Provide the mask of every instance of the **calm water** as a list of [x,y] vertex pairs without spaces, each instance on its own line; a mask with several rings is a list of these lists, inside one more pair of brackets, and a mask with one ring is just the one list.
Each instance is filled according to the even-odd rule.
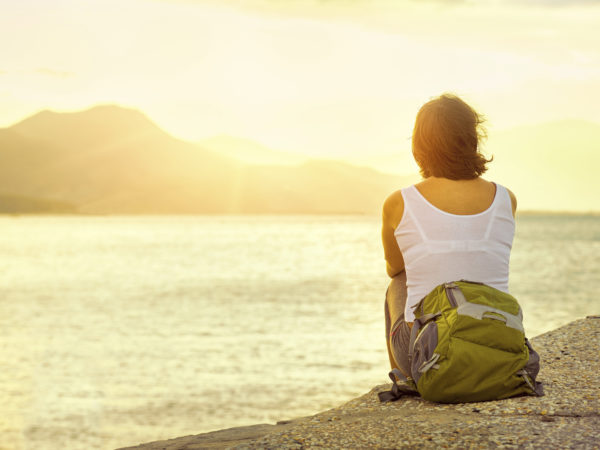
[[[387,381],[387,365],[382,314],[383,296],[387,283],[379,240],[379,221],[373,217],[264,216],[260,217],[0,217],[0,448],[112,448],[207,431],[310,414],[341,403]],[[527,335],[533,336],[585,315],[600,312],[595,296],[600,288],[600,217],[584,216],[520,216],[511,264],[511,289],[523,305]]]

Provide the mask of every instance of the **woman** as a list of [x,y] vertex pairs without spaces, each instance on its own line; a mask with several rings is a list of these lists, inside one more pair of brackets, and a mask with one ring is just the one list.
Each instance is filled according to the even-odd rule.
[[489,162],[480,152],[480,143],[485,136],[482,117],[463,101],[454,95],[445,94],[426,103],[417,114],[412,140],[413,155],[424,180],[415,185],[392,193],[386,200],[383,207],[382,237],[388,274],[392,279],[386,295],[385,311],[388,352],[391,365],[410,377],[408,354],[410,330],[414,317],[412,307],[439,284],[462,279],[481,282],[508,293],[509,261],[515,226],[516,198],[507,188],[480,178]]

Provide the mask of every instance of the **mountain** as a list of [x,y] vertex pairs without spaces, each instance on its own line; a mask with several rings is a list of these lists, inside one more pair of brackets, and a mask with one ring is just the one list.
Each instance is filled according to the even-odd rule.
[[207,149],[200,145],[179,140],[164,132],[141,112],[112,105],[103,105],[82,112],[66,113],[43,111],[8,128],[0,129],[0,195],[7,197],[22,197],[75,206],[80,212],[105,214],[218,213],[378,213],[385,197],[392,191],[415,181],[416,177],[400,177],[381,174],[371,169],[330,161],[308,161],[302,164],[282,166],[248,164],[239,160]]
[[143,213],[216,211],[221,207],[212,192],[224,189],[227,184],[222,175],[236,168],[237,163],[191,144],[175,139],[164,132],[138,111],[111,106],[100,106],[78,113],[58,113],[44,111],[0,132],[0,193],[48,199],[75,204],[81,212],[102,213]]
[[77,212],[77,210],[74,205],[56,201],[41,199],[16,196],[10,196],[0,195],[0,213],[17,214],[29,214],[33,213],[44,214],[73,214]]
[[43,139],[52,142],[60,142],[63,146],[71,148],[92,147],[97,147],[116,139],[142,135],[160,131],[159,127],[152,122],[142,113],[136,110],[124,108],[114,105],[100,105],[81,112],[63,113],[57,113],[46,109],[10,127],[13,131],[26,138]]

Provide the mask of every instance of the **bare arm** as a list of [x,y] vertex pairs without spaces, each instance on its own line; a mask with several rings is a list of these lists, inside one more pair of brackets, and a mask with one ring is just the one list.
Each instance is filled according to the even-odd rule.
[[392,278],[404,270],[404,261],[396,240],[394,233],[402,217],[404,208],[403,199],[399,190],[389,196],[386,200],[383,207],[382,222],[382,240],[386,263],[386,273]]
[[511,200],[513,217],[516,217],[517,204],[517,200],[515,194],[511,191],[507,189]]

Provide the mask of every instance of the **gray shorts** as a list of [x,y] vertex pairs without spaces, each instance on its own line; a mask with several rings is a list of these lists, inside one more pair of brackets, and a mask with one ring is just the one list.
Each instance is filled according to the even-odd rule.
[[[386,335],[389,359],[392,367],[397,367],[404,373],[410,375],[410,363],[408,353],[411,330],[405,320],[404,310],[407,298],[406,275],[404,271],[391,280],[386,293],[385,308],[384,306],[386,329]],[[403,311],[392,325],[388,305],[393,301],[397,310]]]

